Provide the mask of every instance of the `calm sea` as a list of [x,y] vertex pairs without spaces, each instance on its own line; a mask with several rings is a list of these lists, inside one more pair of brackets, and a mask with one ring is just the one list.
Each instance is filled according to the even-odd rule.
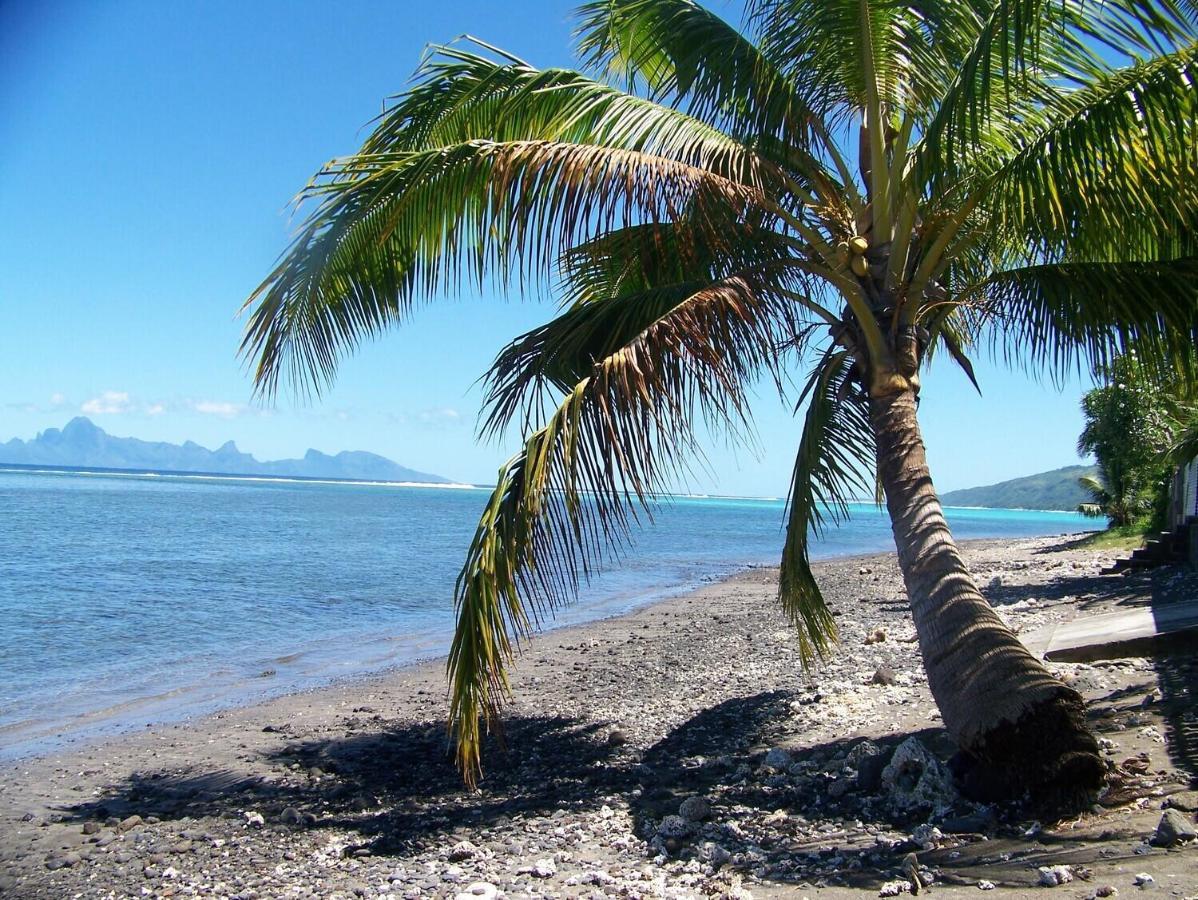
[[[91,733],[199,714],[224,705],[318,685],[337,677],[369,672],[445,653],[452,627],[452,586],[488,492],[359,484],[255,481],[185,476],[138,476],[0,471],[0,757],[43,750]],[[666,504],[621,563],[583,589],[581,602],[556,620],[565,624],[608,616],[753,564],[774,564],[781,550],[782,501],[690,498]],[[952,509],[948,514],[958,538],[1043,535],[1093,528],[1092,521],[1067,513]],[[827,534],[815,550],[822,557],[892,549],[887,518],[872,505],[861,505],[850,524]]]

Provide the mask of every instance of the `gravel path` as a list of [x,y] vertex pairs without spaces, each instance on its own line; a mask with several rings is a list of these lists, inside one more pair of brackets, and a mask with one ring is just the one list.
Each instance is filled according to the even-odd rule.
[[[973,896],[991,886],[1005,897],[1052,890],[1062,897],[1110,896],[1106,888],[1198,898],[1198,842],[1183,841],[1198,802],[1197,660],[1185,655],[1054,667],[1085,694],[1112,768],[1111,788],[1090,814],[1066,823],[1032,823],[1007,810],[974,806],[956,795],[943,763],[952,752],[928,693],[893,555],[820,562],[817,571],[837,614],[843,645],[809,680],[800,671],[797,642],[773,604],[777,570],[756,569],[620,618],[551,632],[533,642],[516,672],[503,749],[490,747],[481,790],[466,793],[447,756],[443,663],[421,666],[124,737],[0,768],[0,896],[25,898],[192,897],[258,898],[573,897],[866,897],[895,895],[927,882],[941,896]],[[1112,555],[1073,549],[1061,538],[971,543],[965,553],[991,601],[1024,634],[1060,620],[1132,603],[1162,603],[1198,595],[1198,577],[1172,568],[1126,579],[1099,576]],[[1172,848],[1150,844],[1165,805],[1178,841]]]

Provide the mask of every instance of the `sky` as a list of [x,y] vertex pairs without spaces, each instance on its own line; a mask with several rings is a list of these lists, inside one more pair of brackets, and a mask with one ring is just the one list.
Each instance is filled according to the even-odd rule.
[[[357,148],[386,97],[402,91],[427,45],[470,33],[541,66],[570,65],[572,3],[555,0],[463,0],[318,3],[210,0],[179,4],[142,0],[0,0],[0,440],[29,437],[85,414],[111,434],[216,447],[230,439],[261,459],[301,456],[306,449],[375,451],[409,467],[468,482],[489,483],[518,442],[478,443],[474,431],[480,400],[477,380],[504,342],[552,316],[552,305],[486,291],[444,298],[343,362],[336,385],[318,400],[303,404],[286,395],[267,407],[253,397],[251,381],[236,353],[244,324],[237,309],[268,272],[296,226],[288,202],[322,164]],[[1083,383],[1076,379],[1057,389],[982,357],[977,363],[982,398],[953,366],[935,364],[924,382],[921,417],[934,479],[941,490],[984,484],[1076,463]],[[707,467],[685,487],[702,492],[778,497],[787,489],[801,425],[791,410],[766,390],[755,404],[759,451],[749,452],[712,441]],[[716,0],[710,6],[733,20],[738,8]]]

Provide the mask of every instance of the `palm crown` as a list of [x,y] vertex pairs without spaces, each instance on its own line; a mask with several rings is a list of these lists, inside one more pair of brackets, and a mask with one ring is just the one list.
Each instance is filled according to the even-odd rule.
[[1191,232],[1198,182],[1195,18],[1189,3],[1004,0],[756,0],[738,29],[688,0],[596,0],[581,9],[577,45],[586,71],[542,70],[476,40],[434,49],[412,87],[390,103],[359,152],[329,164],[301,195],[315,204],[291,248],[253,296],[243,352],[256,358],[259,389],[321,390],[343,354],[465,278],[508,285],[555,283],[562,301],[560,315],[502,349],[488,376],[483,431],[522,430],[524,446],[500,471],[457,584],[458,624],[450,656],[451,714],[463,769],[476,777],[483,724],[497,715],[516,643],[561,602],[693,463],[700,422],[739,435],[749,421],[749,390],[763,376],[785,386],[796,363],[811,368],[797,400],[807,408],[790,497],[779,594],[808,659],[825,651],[836,631],[808,564],[808,532],[844,512],[848,498],[874,492],[875,429],[869,403],[894,392],[918,392],[920,366],[941,352],[973,375],[967,352],[981,339],[1040,369],[1103,362],[1131,343],[1145,359],[1185,361],[1198,308]]

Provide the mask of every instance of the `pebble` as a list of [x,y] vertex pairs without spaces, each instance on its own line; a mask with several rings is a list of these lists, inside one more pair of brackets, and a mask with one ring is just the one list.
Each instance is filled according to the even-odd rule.
[[1137,886],[1144,887],[1151,884],[1155,881],[1154,877],[1150,874],[1146,873],[1137,873],[1133,879],[1133,884]]
[[679,807],[679,814],[682,818],[694,822],[701,822],[711,817],[712,812],[710,803],[706,798],[699,796],[693,796],[684,800]]
[[1052,887],[1072,882],[1074,878],[1072,867],[1064,865],[1049,866],[1041,866],[1038,870],[1038,882],[1041,886]]
[[448,854],[448,859],[452,862],[462,862],[473,858],[478,855],[478,849],[474,844],[467,840],[463,840],[452,847]]
[[549,858],[537,859],[529,869],[529,873],[538,878],[549,878],[553,876],[557,873],[557,867],[553,859]]
[[679,815],[669,815],[664,817],[658,827],[657,832],[661,837],[669,839],[683,839],[690,836],[696,830],[693,822]]
[[786,749],[779,747],[774,747],[769,750],[766,755],[764,761],[764,765],[769,768],[780,771],[788,769],[792,763],[792,758],[790,753]]
[[1178,844],[1185,843],[1198,839],[1198,831],[1182,812],[1172,807],[1164,811],[1151,841],[1153,845],[1160,847],[1172,847]]
[[479,897],[483,900],[495,900],[498,896],[499,891],[495,885],[488,882],[479,881],[470,884],[464,891],[460,892],[455,895],[455,900],[478,900]]
[[895,684],[895,673],[893,669],[887,666],[882,666],[876,669],[870,680],[871,684],[887,686]]

